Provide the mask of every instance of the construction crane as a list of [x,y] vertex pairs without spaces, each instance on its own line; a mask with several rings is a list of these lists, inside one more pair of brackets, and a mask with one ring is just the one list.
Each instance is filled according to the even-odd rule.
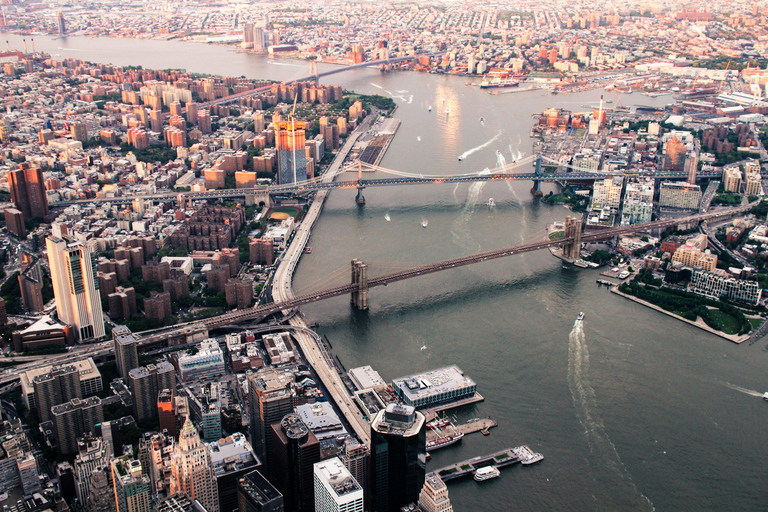
[[728,71],[730,66],[732,62],[730,59],[725,70],[725,74],[722,81],[721,82],[717,92],[719,94],[722,88],[723,84],[728,76]]

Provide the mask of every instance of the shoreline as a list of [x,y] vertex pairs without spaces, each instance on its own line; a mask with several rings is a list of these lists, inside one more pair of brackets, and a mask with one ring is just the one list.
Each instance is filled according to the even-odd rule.
[[730,335],[712,328],[707,325],[699,318],[695,321],[688,320],[664,309],[660,307],[638,298],[624,293],[618,290],[618,285],[610,287],[610,292],[660,312],[698,328],[720,337],[737,344],[740,344],[749,339],[749,334],[743,335]]

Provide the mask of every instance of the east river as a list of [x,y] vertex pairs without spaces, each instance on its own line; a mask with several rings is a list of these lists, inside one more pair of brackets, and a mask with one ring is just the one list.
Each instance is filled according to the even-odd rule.
[[[475,433],[459,444],[433,453],[428,469],[525,443],[546,458],[534,466],[505,468],[500,478],[479,484],[470,479],[449,484],[450,497],[457,511],[570,510],[764,510],[768,488],[764,472],[768,451],[768,405],[760,397],[768,388],[766,343],[736,345],[614,295],[596,285],[597,272],[568,270],[545,251],[474,265],[372,289],[368,313],[354,312],[345,296],[303,307],[310,322],[318,322],[346,369],[370,363],[386,380],[455,363],[476,382],[485,402],[458,411],[459,420],[490,416],[500,424],[486,437]],[[544,205],[529,195],[530,182],[366,188],[367,205],[358,209],[352,191],[333,191],[309,242],[314,252],[303,256],[293,283],[297,293],[348,280],[350,259],[362,258],[374,275],[409,266],[535,240],[543,236],[545,225],[570,213],[564,207]],[[506,161],[531,153],[531,115],[551,106],[580,110],[582,104],[599,99],[600,90],[556,97],[544,91],[492,95],[464,84],[467,78],[400,72],[383,75],[376,69],[361,69],[326,78],[351,90],[395,97],[402,125],[381,165],[411,173],[440,174],[479,172],[498,163],[497,149]],[[195,72],[284,80],[308,75],[308,66],[300,61],[276,61],[224,47],[189,43],[77,37],[58,39],[36,36],[36,50],[91,61],[160,69],[173,67]],[[665,104],[670,97],[652,99],[636,94],[621,97],[625,104]],[[22,49],[21,36],[5,35],[13,48]],[[580,310],[587,316],[582,326],[574,322]]]

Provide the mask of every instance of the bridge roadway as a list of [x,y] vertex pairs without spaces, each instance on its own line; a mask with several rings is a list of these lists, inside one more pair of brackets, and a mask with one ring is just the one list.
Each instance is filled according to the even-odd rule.
[[[330,181],[323,180],[300,182],[296,184],[249,188],[218,190],[199,192],[162,193],[138,196],[126,196],[110,198],[95,198],[55,202],[50,206],[67,206],[75,204],[90,204],[99,203],[128,204],[138,198],[152,201],[173,200],[180,195],[189,200],[244,197],[251,194],[276,193],[301,193],[322,190],[359,188],[360,184],[364,187],[433,184],[450,183],[469,183],[481,181],[511,181],[520,180],[554,182],[566,180],[575,181],[600,180],[609,175],[623,175],[629,177],[647,177],[657,179],[687,179],[687,174],[683,172],[668,171],[659,173],[613,173],[609,174],[584,172],[558,173],[547,173],[539,177],[534,173],[494,173],[470,175],[421,176],[423,177],[407,176],[392,178],[368,179],[344,181]],[[721,177],[722,173],[715,171],[699,171],[697,176],[704,179]]]
[[[485,261],[562,245],[574,241],[571,237],[551,241],[547,240],[494,250],[468,256],[427,264],[409,269],[368,279],[368,288],[380,286],[406,279]],[[288,310],[306,304],[350,293],[358,288],[351,284],[347,284],[312,293],[291,297],[286,300],[248,309],[231,312],[201,321],[211,328],[236,323],[275,313],[282,310]],[[663,228],[707,220],[727,218],[734,214],[749,210],[752,206],[741,206],[708,213],[627,226],[623,226],[582,234],[581,242],[590,242],[608,239],[622,234]]]

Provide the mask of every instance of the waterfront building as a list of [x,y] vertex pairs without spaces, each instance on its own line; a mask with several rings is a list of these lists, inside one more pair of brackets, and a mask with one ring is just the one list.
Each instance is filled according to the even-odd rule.
[[307,166],[305,144],[305,123],[294,121],[288,122],[282,121],[277,123],[275,137],[278,156],[278,184],[288,184],[307,180]]
[[247,374],[249,390],[248,394],[250,418],[250,439],[255,453],[261,462],[266,462],[267,470],[270,471],[271,462],[270,449],[272,441],[272,432],[269,425],[277,423],[287,414],[293,411],[293,405],[291,385],[292,379],[291,375],[279,372],[272,368],[262,368],[256,372]]
[[258,471],[254,470],[239,478],[237,488],[239,512],[284,512],[284,502],[282,494]]
[[392,385],[396,395],[407,405],[417,408],[424,408],[444,403],[453,402],[474,396],[477,389],[476,383],[471,379],[465,376],[459,367],[454,365],[422,373],[393,379]]
[[270,425],[273,437],[271,448],[272,456],[271,460],[270,479],[284,496],[285,512],[310,512],[314,511],[313,486],[313,465],[321,460],[320,447],[319,441],[303,422],[298,415],[292,413],[287,415],[278,423]]
[[426,475],[424,485],[419,496],[418,505],[423,512],[453,512],[453,508],[449,499],[447,486],[436,473],[432,472]]
[[141,463],[130,455],[124,455],[111,461],[111,469],[115,501],[117,512],[150,512],[152,508],[152,503],[149,477],[143,473]]
[[707,297],[713,299],[718,300],[724,297],[730,300],[746,303],[753,305],[757,305],[761,297],[762,289],[757,281],[735,279],[729,276],[726,272],[719,269],[714,269],[713,271],[695,270],[693,271],[690,283],[693,292]]
[[364,494],[362,488],[337,457],[314,464],[314,499],[316,512],[364,512],[363,504]]
[[160,392],[165,389],[172,390],[176,389],[175,371],[172,365],[167,362],[163,361],[158,363],[136,368],[130,370],[128,379],[133,401],[133,410],[136,421],[156,417],[158,413],[157,402]]
[[105,333],[101,302],[96,279],[96,268],[95,259],[90,248],[78,242],[69,244],[63,239],[51,236],[46,241],[51,278],[59,321],[75,326],[75,335],[78,340],[84,340],[103,337]]
[[170,493],[185,492],[193,499],[197,500],[210,512],[219,512],[219,506],[218,493],[214,470],[212,466],[211,456],[205,444],[201,442],[197,431],[188,417],[181,431],[177,442],[171,455],[171,470]]
[[701,188],[697,185],[693,185],[683,182],[662,182],[660,186],[659,206],[663,209],[694,210],[698,209],[699,202],[701,198]]
[[242,433],[237,432],[229,436],[208,444],[213,469],[215,474],[220,512],[238,512],[237,484],[240,479],[260,466],[260,462],[257,458],[250,444]]
[[426,452],[426,421],[424,415],[407,405],[389,404],[385,409],[378,412],[371,422],[371,471],[369,476],[370,482],[371,508],[372,512],[396,512],[403,506],[416,502],[425,480]]

